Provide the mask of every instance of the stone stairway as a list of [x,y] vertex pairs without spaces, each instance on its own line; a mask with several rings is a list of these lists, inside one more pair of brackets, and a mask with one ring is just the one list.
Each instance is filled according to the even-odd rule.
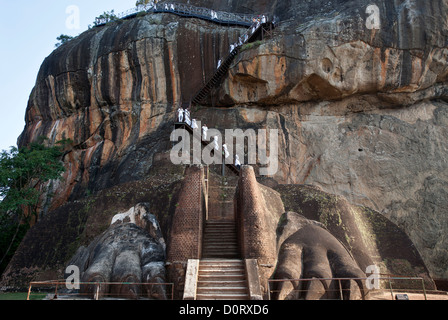
[[204,233],[203,246],[203,260],[199,262],[198,278],[196,296],[197,300],[249,300],[249,292],[244,261],[239,258],[239,253],[235,222],[232,220],[212,220],[206,222]]
[[231,259],[206,259],[200,261],[197,286],[196,299],[199,300],[249,300],[249,291],[246,276],[245,266],[243,260]]
[[203,247],[203,253],[202,255],[203,259],[217,258],[228,259],[235,259],[239,257],[238,243],[237,239],[235,222],[222,220],[218,220],[216,221],[207,221],[204,232]]

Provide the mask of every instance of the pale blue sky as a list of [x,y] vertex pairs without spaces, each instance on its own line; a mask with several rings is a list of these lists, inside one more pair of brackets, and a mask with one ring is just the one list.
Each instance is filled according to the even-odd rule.
[[[0,139],[0,150],[7,150],[11,146],[15,146],[18,137],[23,130],[25,124],[24,120],[26,107],[31,91],[34,86],[40,66],[45,58],[55,49],[56,39],[61,33],[76,36],[86,30],[89,24],[93,24],[94,19],[105,11],[114,9],[116,13],[122,12],[134,7],[136,0],[24,0],[20,1],[6,0],[0,0]],[[66,23],[71,16],[66,11],[69,6],[75,6],[79,7],[80,29],[72,30],[68,28]]]

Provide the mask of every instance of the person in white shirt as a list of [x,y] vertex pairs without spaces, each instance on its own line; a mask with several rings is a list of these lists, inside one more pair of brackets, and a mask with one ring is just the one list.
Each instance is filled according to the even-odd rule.
[[214,136],[214,149],[217,151],[219,151],[219,149],[218,136]]
[[223,144],[223,150],[226,160],[230,155],[230,154],[228,150],[228,148],[226,144]]
[[192,129],[198,129],[198,127],[196,119],[192,119],[191,124]]
[[204,124],[204,126],[202,128],[202,132],[203,140],[205,140],[206,142],[207,138],[208,127]]
[[241,164],[239,160],[239,156],[237,154],[235,157],[235,166],[239,169],[241,168]]
[[191,126],[191,122],[190,113],[188,109],[186,111],[185,109],[184,118],[185,118],[184,122],[188,124],[190,126]]
[[183,108],[179,108],[178,111],[178,122],[181,123],[184,121],[184,110]]

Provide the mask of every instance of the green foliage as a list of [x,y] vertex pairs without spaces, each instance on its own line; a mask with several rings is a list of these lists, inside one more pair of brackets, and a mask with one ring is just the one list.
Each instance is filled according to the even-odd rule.
[[56,49],[57,48],[73,39],[73,37],[67,35],[61,34],[57,39],[59,42],[55,44]]
[[142,7],[143,9],[147,9],[148,6],[152,5],[158,1],[150,0],[138,0],[136,3],[136,7],[138,8]]
[[111,12],[107,11],[105,12],[99,16],[95,18],[94,25],[96,26],[100,24],[102,23],[98,21],[105,21],[105,23],[107,23],[119,20],[118,16],[115,14],[114,10],[109,11]]
[[58,142],[55,146],[51,147],[44,146],[45,138],[40,140],[20,149],[20,150],[15,147],[11,147],[10,151],[2,151],[0,155],[0,258],[0,272],[5,266],[5,264],[9,259],[17,247],[29,228],[31,220],[37,221],[38,217],[37,207],[40,195],[39,188],[43,183],[61,178],[61,174],[65,169],[61,161],[64,148],[70,141],[66,140]]
[[[28,292],[15,292],[13,293],[0,293],[0,301],[17,301],[15,300],[22,301],[27,300],[28,294]],[[47,293],[31,293],[30,298],[30,300],[42,300],[46,297]]]
[[263,42],[259,40],[254,42],[244,44],[241,48],[241,52],[253,49],[259,46],[263,43]]

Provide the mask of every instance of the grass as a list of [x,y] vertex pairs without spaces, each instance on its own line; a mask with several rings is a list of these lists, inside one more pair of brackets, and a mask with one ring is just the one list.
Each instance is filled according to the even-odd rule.
[[[28,293],[26,292],[19,292],[17,293],[0,293],[0,301],[12,301],[23,300],[27,300],[27,297]],[[32,294],[30,298],[30,300],[42,300],[44,297],[45,299],[46,294]]]

